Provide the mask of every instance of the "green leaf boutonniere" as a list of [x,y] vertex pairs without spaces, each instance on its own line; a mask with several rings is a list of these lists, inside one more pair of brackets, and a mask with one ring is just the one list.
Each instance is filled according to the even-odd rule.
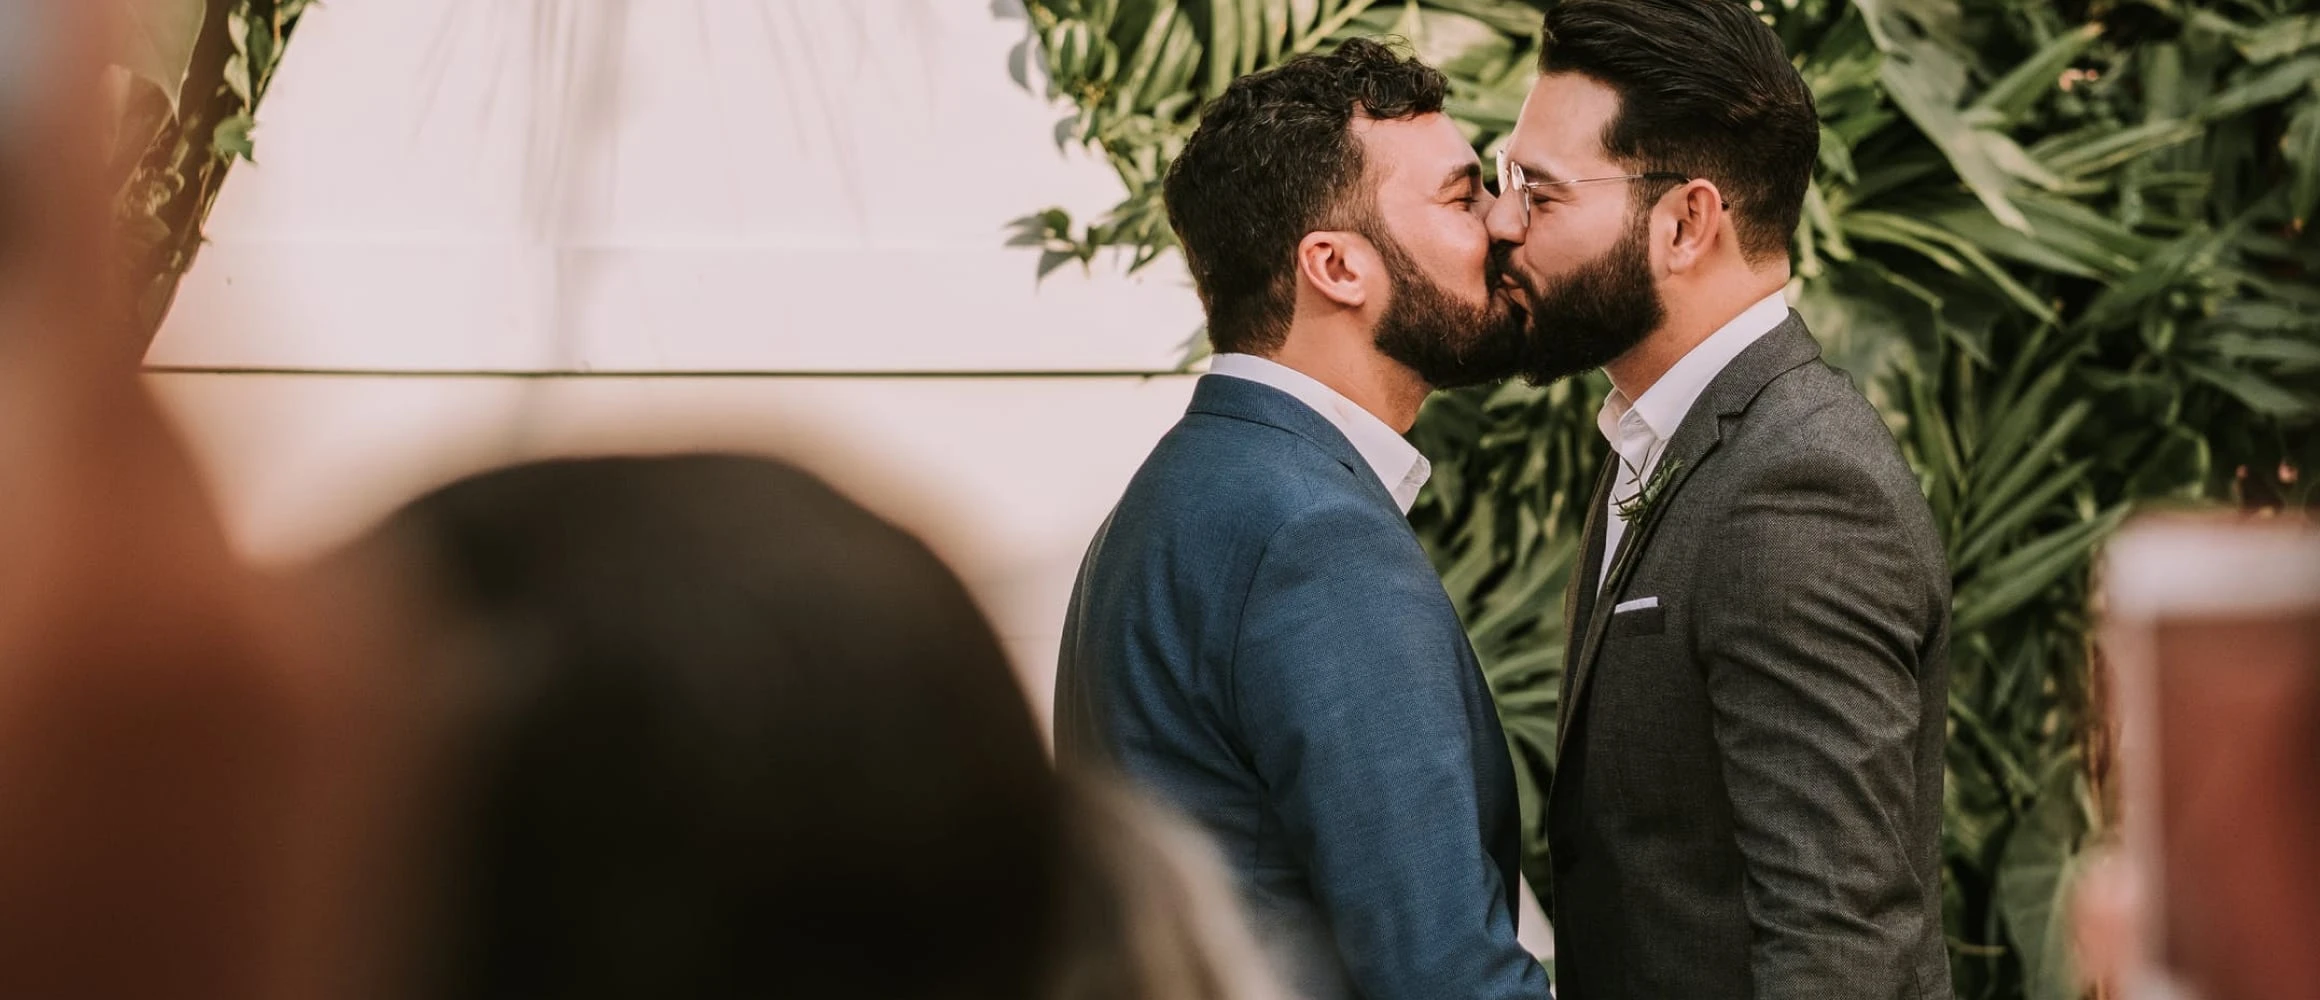
[[1662,498],[1668,484],[1684,464],[1679,457],[1661,463],[1637,492],[1625,499],[1614,501],[1615,512],[1622,521],[1632,525],[1644,519]]

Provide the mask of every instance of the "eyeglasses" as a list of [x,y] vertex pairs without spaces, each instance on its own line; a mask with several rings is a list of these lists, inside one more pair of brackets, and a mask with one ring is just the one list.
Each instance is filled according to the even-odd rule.
[[1521,210],[1521,223],[1526,229],[1532,220],[1534,196],[1543,189],[1586,184],[1642,180],[1678,183],[1689,183],[1693,178],[1684,174],[1665,172],[1653,172],[1579,179],[1548,181],[1533,181],[1528,179],[1521,165],[1511,162],[1502,150],[1498,156],[1498,171],[1501,197],[1519,193],[1518,204]]

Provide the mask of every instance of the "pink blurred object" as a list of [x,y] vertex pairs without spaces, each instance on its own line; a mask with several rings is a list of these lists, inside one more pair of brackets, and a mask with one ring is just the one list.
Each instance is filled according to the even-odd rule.
[[0,34],[28,57],[0,65],[0,997],[258,998],[347,995],[321,986],[343,966],[339,923],[348,871],[338,848],[354,834],[352,790],[373,784],[330,750],[344,741],[337,664],[360,658],[312,655],[325,614],[275,593],[234,559],[193,465],[139,381],[134,347],[106,319],[122,301],[111,267],[111,199],[104,178],[97,81],[116,4],[69,0],[0,0]]
[[[2193,1000],[2301,1000],[2320,997],[2320,693],[2320,530],[2300,519],[2172,515],[2146,518],[2125,529],[2107,550],[2105,641],[2120,684],[2127,869],[2110,877],[2108,893],[2141,912],[2132,923],[2137,940],[2113,948],[2145,965],[2125,995]],[[2097,915],[2120,904],[2113,899],[2091,906]]]

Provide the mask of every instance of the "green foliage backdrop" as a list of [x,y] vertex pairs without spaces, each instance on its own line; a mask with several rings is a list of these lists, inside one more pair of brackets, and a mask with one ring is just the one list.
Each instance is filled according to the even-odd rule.
[[[2320,461],[2320,294],[2311,284],[2320,249],[2306,227],[2320,198],[2320,17],[2309,0],[1762,0],[1754,5],[1785,41],[1817,97],[1825,128],[1821,161],[1795,243],[1795,301],[1829,351],[1885,412],[1946,533],[1956,592],[1944,893],[1960,997],[2075,997],[2061,902],[2086,847],[2103,829],[2097,656],[2090,641],[2090,565],[2097,547],[2131,510],[2155,503],[2307,505]],[[1207,100],[1236,76],[1356,35],[1398,35],[1454,80],[1451,111],[1486,155],[1511,125],[1532,78],[1541,0],[1027,0],[1051,92],[1077,111],[1065,130],[1107,155],[1127,187],[1119,207],[1084,224],[1055,209],[1025,218],[1018,241],[1043,247],[1042,271],[1124,247],[1139,268],[1170,248],[1158,182]],[[1551,777],[1564,589],[1602,444],[1591,419],[1605,387],[1598,376],[1539,389],[1516,385],[1437,396],[1413,436],[1436,462],[1436,478],[1414,515],[1488,669],[1522,774],[1528,872],[1547,891],[1538,794]]]
[[293,29],[312,0],[127,0],[122,47],[104,82],[112,110],[111,179],[119,185],[114,207],[123,280],[133,296],[119,322],[139,352],[154,334],[201,242],[201,228],[235,158],[252,159],[254,116]]

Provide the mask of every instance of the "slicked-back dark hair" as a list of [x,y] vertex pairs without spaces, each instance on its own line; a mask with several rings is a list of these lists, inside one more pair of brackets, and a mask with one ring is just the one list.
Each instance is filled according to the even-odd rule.
[[1798,222],[1818,150],[1819,124],[1813,97],[1772,29],[1738,0],[1566,0],[1546,13],[1540,62],[1541,73],[1576,73],[1600,82],[1619,94],[1620,108],[1601,140],[1610,156],[1636,172],[1674,172],[1714,182],[1731,206],[1742,251],[1753,262],[1785,255]]
[[1207,314],[1209,335],[1215,351],[1267,354],[1283,345],[1294,313],[1296,247],[1308,233],[1326,229],[1366,230],[1374,213],[1361,146],[1350,130],[1356,116],[1393,121],[1440,111],[1448,88],[1442,74],[1379,43],[1355,38],[1328,55],[1307,54],[1235,81],[1204,110],[1202,121],[1172,164],[1163,183],[1166,206]]

